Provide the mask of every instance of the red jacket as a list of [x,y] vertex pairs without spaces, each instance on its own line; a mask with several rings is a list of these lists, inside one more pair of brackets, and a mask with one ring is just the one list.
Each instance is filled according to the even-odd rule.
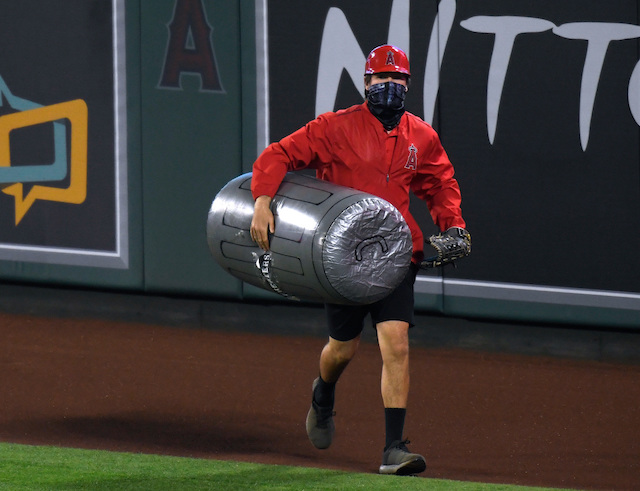
[[332,113],[325,113],[290,135],[268,146],[254,164],[252,182],[253,198],[263,195],[274,197],[286,172],[306,168],[314,168],[318,178],[378,196],[393,204],[402,214],[410,228],[412,234],[414,262],[419,262],[423,255],[423,235],[417,223],[409,212],[410,190],[426,202],[435,223],[443,231],[453,226],[466,227],[460,210],[461,198],[459,186],[454,177],[454,169],[446,154],[434,129],[420,118],[406,111],[398,125],[389,133],[368,109],[365,103]]

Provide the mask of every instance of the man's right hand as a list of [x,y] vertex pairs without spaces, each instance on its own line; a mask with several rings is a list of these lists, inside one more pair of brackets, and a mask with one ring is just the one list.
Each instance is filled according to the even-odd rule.
[[269,249],[269,233],[273,234],[275,230],[275,223],[273,214],[270,208],[271,201],[271,197],[264,195],[259,197],[255,200],[253,220],[252,218],[250,231],[252,240],[261,248],[267,252]]

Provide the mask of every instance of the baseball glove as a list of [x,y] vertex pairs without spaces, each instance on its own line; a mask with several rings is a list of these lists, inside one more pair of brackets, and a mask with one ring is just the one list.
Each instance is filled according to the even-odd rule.
[[471,252],[471,237],[468,231],[463,228],[457,227],[452,227],[443,233],[430,236],[428,242],[435,251],[435,254],[422,261],[420,265],[422,269],[438,267],[448,264],[453,264],[455,260],[468,256]]

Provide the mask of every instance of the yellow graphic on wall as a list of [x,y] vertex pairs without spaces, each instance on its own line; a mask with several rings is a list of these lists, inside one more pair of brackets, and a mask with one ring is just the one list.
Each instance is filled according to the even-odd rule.
[[[13,108],[24,109],[0,117],[0,188],[4,194],[13,196],[15,200],[15,224],[18,225],[35,201],[40,200],[79,204],[85,201],[87,186],[87,149],[88,127],[88,109],[84,100],[79,99],[46,106],[42,106],[11,95],[0,77],[0,92]],[[56,149],[54,162],[49,165],[27,166],[11,166],[10,132],[14,130],[44,123],[53,123],[56,130],[54,134]],[[25,194],[25,183],[60,181],[66,179],[68,173],[69,179],[69,186],[64,188],[33,184]],[[67,120],[71,127],[69,165],[67,169],[66,129],[60,121]]]

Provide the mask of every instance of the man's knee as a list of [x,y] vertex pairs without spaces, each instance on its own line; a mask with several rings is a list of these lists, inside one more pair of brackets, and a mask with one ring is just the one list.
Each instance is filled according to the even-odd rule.
[[380,347],[382,354],[397,359],[406,358],[409,354],[409,338],[408,334],[409,328],[409,323],[398,321],[385,321],[377,325],[378,337]]
[[349,341],[340,341],[330,338],[327,347],[333,359],[338,363],[348,363],[355,355],[359,345],[359,337]]

